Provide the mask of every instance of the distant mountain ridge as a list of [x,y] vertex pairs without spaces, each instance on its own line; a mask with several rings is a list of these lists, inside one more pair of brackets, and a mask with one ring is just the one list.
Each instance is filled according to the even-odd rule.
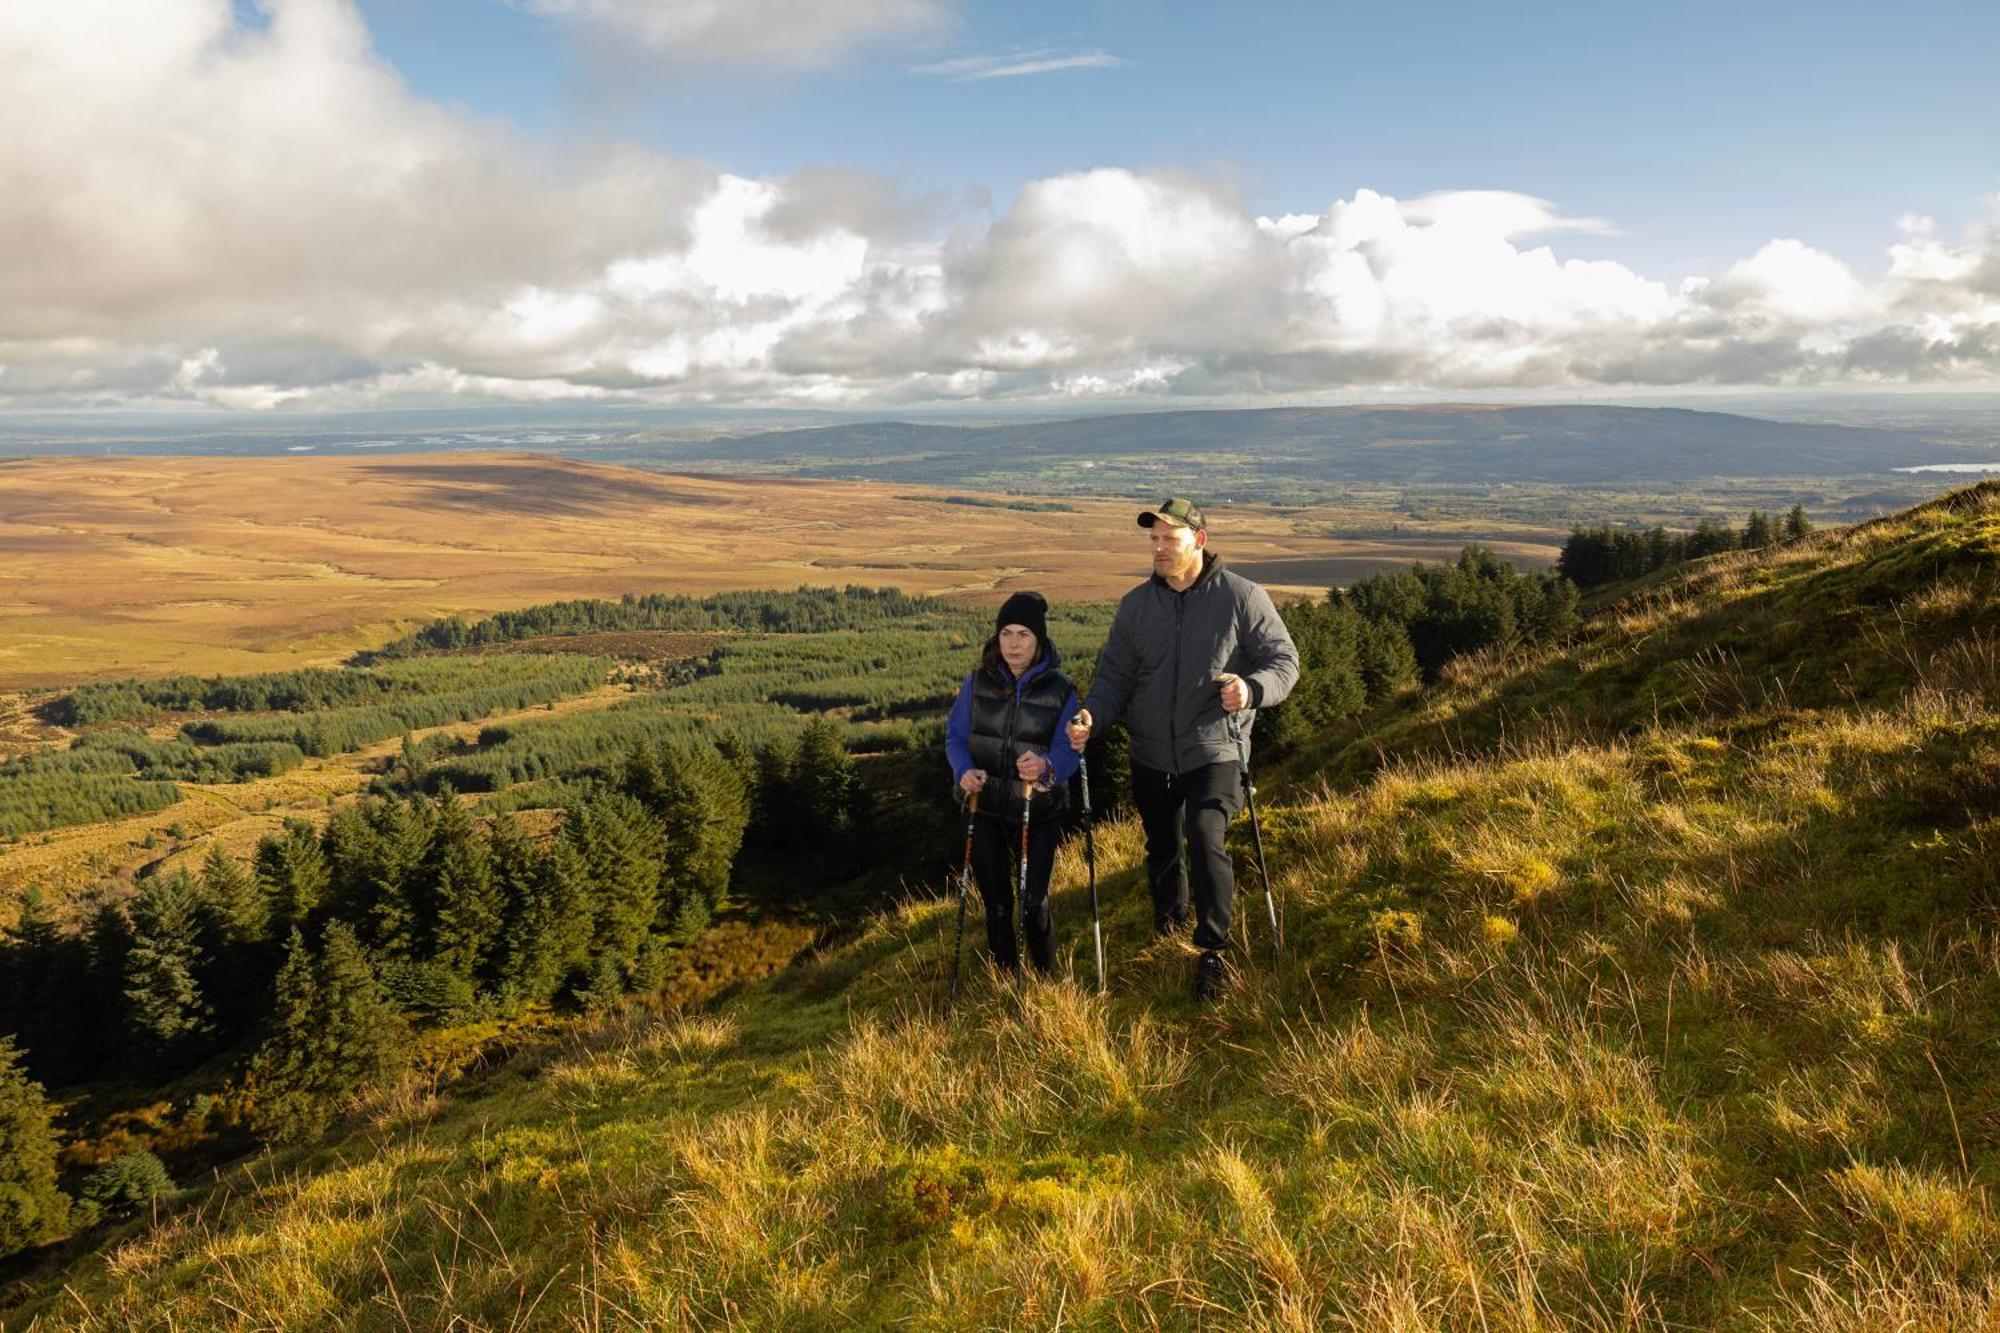
[[1967,460],[1990,453],[1905,430],[1772,421],[1735,414],[1684,409],[1569,405],[1523,407],[1465,404],[1179,411],[973,427],[882,421],[788,430],[665,446],[674,460],[766,467],[801,475],[963,485],[1008,474],[1051,477],[1050,468],[1138,470],[1149,460],[1195,460],[1211,466],[1254,465],[1260,480],[1426,484],[1529,482],[1580,484],[1680,483],[1709,478],[1860,475],[1921,463]]

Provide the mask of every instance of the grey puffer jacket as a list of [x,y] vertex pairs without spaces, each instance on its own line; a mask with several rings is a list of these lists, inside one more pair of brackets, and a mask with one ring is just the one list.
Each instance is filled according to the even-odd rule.
[[[1268,594],[1259,585],[1226,570],[1219,556],[1205,553],[1203,572],[1185,592],[1176,592],[1157,574],[1123,596],[1084,704],[1098,732],[1125,717],[1133,764],[1173,774],[1246,756],[1256,707],[1279,704],[1296,684],[1300,669],[1298,653]],[[1249,681],[1252,705],[1231,717],[1223,712],[1216,677],[1227,672]]]

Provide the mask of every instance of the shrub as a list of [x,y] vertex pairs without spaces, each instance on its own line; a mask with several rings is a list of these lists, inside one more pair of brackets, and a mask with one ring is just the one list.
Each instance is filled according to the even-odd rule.
[[162,1161],[151,1152],[142,1149],[127,1152],[90,1172],[80,1190],[81,1197],[96,1208],[101,1216],[114,1218],[132,1214],[147,1206],[157,1196],[173,1193],[175,1186]]

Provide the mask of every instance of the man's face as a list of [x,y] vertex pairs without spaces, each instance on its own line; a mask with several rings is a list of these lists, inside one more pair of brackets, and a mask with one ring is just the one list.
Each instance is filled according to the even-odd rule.
[[1202,541],[1196,530],[1163,522],[1156,522],[1147,531],[1149,536],[1153,570],[1165,578],[1179,574],[1199,559]]

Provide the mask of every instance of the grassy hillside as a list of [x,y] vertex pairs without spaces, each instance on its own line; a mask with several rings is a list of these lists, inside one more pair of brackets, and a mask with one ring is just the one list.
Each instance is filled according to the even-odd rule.
[[[1114,984],[1107,999],[1068,983],[1010,991],[980,974],[951,1014],[932,1001],[951,942],[949,904],[923,899],[882,915],[861,936],[693,1015],[642,1015],[516,1054],[450,1085],[407,1083],[362,1107],[345,1135],[307,1152],[258,1159],[84,1255],[50,1259],[0,1314],[10,1328],[605,1327],[1976,1328],[2000,1323],[2000,941],[2000,485],[1988,484],[1889,520],[1752,556],[1723,557],[1605,604],[1575,646],[1531,659],[1460,664],[1443,686],[1363,733],[1324,736],[1266,791],[1265,835],[1290,934],[1283,964],[1273,964],[1253,896],[1241,901],[1254,945],[1233,999],[1199,1011],[1184,997],[1189,955],[1147,940],[1136,827],[1111,825],[1097,839]],[[1088,941],[1081,848],[1059,860],[1058,931]]]

